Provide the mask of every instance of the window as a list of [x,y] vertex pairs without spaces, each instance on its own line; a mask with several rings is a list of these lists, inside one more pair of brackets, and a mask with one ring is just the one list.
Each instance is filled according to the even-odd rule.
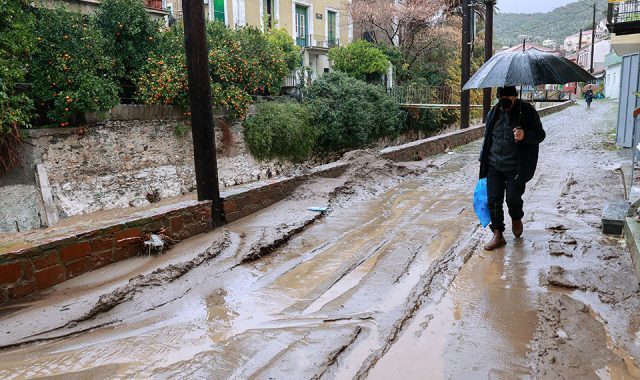
[[336,30],[336,16],[337,16],[336,12],[330,11],[328,11],[327,14],[328,37],[328,41],[329,47],[332,47],[337,45],[338,44],[336,36],[337,35]]
[[306,47],[308,42],[308,33],[307,35],[308,28],[307,11],[307,7],[295,4],[295,20],[296,40],[296,44],[299,46]]
[[214,14],[214,20],[220,21],[223,23],[225,23],[224,0],[213,0]]
[[274,0],[262,0],[263,8],[263,14],[265,29],[267,29],[271,28],[273,23],[274,17]]

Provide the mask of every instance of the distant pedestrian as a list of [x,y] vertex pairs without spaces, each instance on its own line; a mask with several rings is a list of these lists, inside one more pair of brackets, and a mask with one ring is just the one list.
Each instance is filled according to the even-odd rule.
[[588,108],[590,108],[591,103],[594,97],[594,93],[592,89],[590,87],[585,93],[585,100]]
[[484,246],[484,250],[492,250],[507,245],[503,235],[505,228],[503,206],[506,192],[506,201],[512,221],[512,232],[516,237],[520,237],[523,231],[522,219],[524,215],[522,195],[525,191],[526,184],[533,176],[537,165],[539,145],[545,138],[546,134],[542,126],[538,113],[530,103],[518,99],[516,87],[504,87],[497,90],[499,103],[488,113],[482,150],[480,157],[480,178],[487,178],[488,207],[490,212],[491,222],[490,228],[493,232],[493,238]]

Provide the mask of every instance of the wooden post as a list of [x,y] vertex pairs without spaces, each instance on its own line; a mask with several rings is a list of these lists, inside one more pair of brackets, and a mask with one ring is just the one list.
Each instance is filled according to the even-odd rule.
[[222,225],[223,221],[222,208],[219,189],[215,141],[208,57],[204,12],[202,0],[182,0],[184,27],[185,49],[188,72],[188,79],[194,153],[194,160],[197,188],[198,200],[212,200],[212,218],[214,227]]
[[[469,0],[462,0],[462,10],[463,14],[462,25],[462,44],[461,67],[461,88],[470,79],[470,64],[471,56],[470,48],[471,38],[471,16],[470,18],[471,10]],[[464,129],[469,127],[470,109],[470,90],[465,90],[461,92],[460,128]]]
[[[485,63],[492,57],[493,43],[492,44],[493,36],[493,16],[495,0],[487,0],[485,3],[485,46],[484,57]],[[484,123],[491,108],[492,98],[492,88],[485,88],[483,91],[483,121]]]

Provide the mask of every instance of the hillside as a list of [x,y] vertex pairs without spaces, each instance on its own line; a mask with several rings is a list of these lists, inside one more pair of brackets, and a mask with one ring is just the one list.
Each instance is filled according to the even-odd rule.
[[[581,29],[591,29],[592,9],[589,5],[594,0],[585,0],[566,5],[546,13],[523,14],[515,13],[496,13],[494,19],[494,43],[496,47],[511,46],[522,42],[516,37],[523,34],[533,36],[533,42],[539,43],[548,38],[555,39],[560,45],[566,36],[576,33]],[[607,0],[595,0],[597,8],[596,22],[606,17]],[[498,8],[501,1],[498,1]]]

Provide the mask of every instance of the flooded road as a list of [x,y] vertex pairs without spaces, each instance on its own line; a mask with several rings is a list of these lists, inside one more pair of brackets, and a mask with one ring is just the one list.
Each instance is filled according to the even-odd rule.
[[[51,377],[78,378],[342,379],[581,378],[640,379],[640,303],[627,248],[620,239],[602,237],[598,224],[603,201],[622,197],[620,174],[615,170],[621,155],[607,148],[616,115],[613,103],[597,102],[588,110],[578,105],[542,120],[549,137],[542,145],[539,168],[525,195],[525,234],[517,241],[508,232],[506,248],[488,253],[480,248],[490,233],[479,227],[470,204],[478,168],[479,141],[425,161],[400,164],[389,163],[369,152],[353,152],[345,158],[352,166],[340,179],[313,178],[287,200],[216,231],[181,242],[164,255],[132,259],[80,276],[38,296],[0,309],[0,379]],[[330,206],[326,215],[306,211],[310,206]]]

